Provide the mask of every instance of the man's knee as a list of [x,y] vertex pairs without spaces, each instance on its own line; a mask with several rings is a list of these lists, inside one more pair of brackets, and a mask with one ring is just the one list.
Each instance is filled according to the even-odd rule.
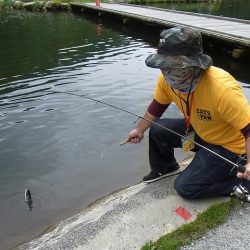
[[177,193],[182,197],[188,199],[195,198],[194,195],[194,191],[193,193],[190,189],[190,185],[189,185],[187,180],[186,179],[177,177],[174,183],[174,187]]

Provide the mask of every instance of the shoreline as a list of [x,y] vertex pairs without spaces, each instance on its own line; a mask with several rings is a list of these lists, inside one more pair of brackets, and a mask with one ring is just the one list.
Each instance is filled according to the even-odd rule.
[[19,0],[9,3],[2,3],[1,5],[1,0],[0,1],[0,11],[6,9],[22,10],[26,11],[37,12],[45,12],[50,11],[55,12],[62,11],[71,12],[72,10],[70,3],[66,1],[67,2],[59,1],[55,1],[51,0],[47,1],[33,1],[27,2]]
[[[228,201],[229,198],[218,198],[190,201],[185,200],[178,196],[173,188],[173,183],[176,176],[171,176],[149,184],[141,183],[114,192],[109,195],[94,202],[81,212],[58,223],[54,228],[32,240],[16,247],[16,249],[58,249],[62,248],[67,249],[112,249],[116,250],[123,249],[140,249],[147,241],[156,240],[161,236],[174,230],[184,224],[189,223],[195,220],[198,214],[206,210],[213,204]],[[190,218],[184,218],[176,212],[179,208],[184,209],[190,214]],[[180,164],[182,169],[187,165],[190,159],[184,161]]]

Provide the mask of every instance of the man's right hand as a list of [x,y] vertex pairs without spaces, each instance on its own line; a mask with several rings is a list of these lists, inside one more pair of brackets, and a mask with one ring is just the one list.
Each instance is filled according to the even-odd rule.
[[125,140],[120,143],[120,145],[123,145],[127,143],[131,143],[136,144],[140,142],[144,137],[144,132],[143,132],[138,128],[134,128],[136,129],[131,130],[128,135],[128,136]]
[[150,127],[151,122],[155,121],[156,119],[156,117],[152,115],[147,111],[146,112],[143,117],[140,121],[137,127],[129,132],[128,137],[123,141],[119,144],[122,145],[127,143],[131,143],[136,144],[140,142],[143,139],[145,131]]

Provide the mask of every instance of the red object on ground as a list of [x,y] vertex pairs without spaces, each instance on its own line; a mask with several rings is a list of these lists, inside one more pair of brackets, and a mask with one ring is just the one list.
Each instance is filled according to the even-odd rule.
[[190,213],[183,207],[179,207],[177,208],[176,208],[175,212],[181,217],[185,220],[187,220],[191,218],[192,217],[191,213]]
[[96,0],[96,7],[99,7],[100,5],[100,0]]

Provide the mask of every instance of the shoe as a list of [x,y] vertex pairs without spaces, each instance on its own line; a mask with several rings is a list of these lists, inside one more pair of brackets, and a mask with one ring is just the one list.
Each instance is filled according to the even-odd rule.
[[170,171],[164,173],[162,172],[152,171],[147,175],[143,178],[143,182],[148,183],[150,183],[166,177],[169,176],[175,175],[181,172],[179,166],[176,167],[176,168]]

